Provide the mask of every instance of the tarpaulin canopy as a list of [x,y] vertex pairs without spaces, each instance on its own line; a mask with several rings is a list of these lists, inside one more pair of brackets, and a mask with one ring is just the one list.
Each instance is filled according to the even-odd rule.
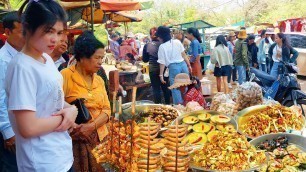
[[[108,20],[110,20],[114,22],[139,22],[143,20],[141,18],[127,12],[122,11],[118,12],[111,12],[106,13],[99,9],[96,9],[94,12],[94,18],[93,23],[96,24],[104,23]],[[86,21],[91,23],[91,9],[89,8],[85,8],[83,12],[82,19]]]
[[135,1],[131,1],[113,0],[100,0],[101,8],[104,11],[114,12],[115,11],[125,11],[140,10],[141,8],[141,6],[139,2]]
[[90,1],[88,0],[84,1],[80,1],[68,2],[61,1],[59,2],[62,7],[66,10],[69,10],[77,8],[85,7],[90,5]]

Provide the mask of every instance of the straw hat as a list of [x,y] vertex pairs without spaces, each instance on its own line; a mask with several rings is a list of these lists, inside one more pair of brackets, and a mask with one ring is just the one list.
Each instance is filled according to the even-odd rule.
[[169,89],[173,89],[183,86],[187,86],[193,83],[192,82],[190,79],[189,75],[185,73],[179,73],[181,74],[177,74],[174,80],[173,86],[172,84],[169,88]]
[[241,39],[246,39],[247,37],[247,35],[246,30],[241,30],[238,35],[238,38]]
[[275,32],[274,28],[267,28],[266,33],[267,34],[271,35],[269,34],[275,34]]
[[128,38],[134,38],[135,36],[132,32],[128,32],[127,35]]
[[228,36],[236,36],[235,32],[234,31],[230,31]]

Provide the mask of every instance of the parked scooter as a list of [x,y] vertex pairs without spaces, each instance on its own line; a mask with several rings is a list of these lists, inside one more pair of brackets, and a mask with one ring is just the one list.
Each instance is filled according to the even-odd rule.
[[253,82],[255,82],[262,87],[263,93],[264,94],[265,94],[267,90],[271,87],[276,80],[279,79],[280,83],[275,98],[273,99],[277,101],[281,104],[285,106],[289,107],[293,105],[298,105],[301,107],[303,114],[305,114],[302,105],[306,105],[306,93],[303,92],[297,80],[297,75],[293,73],[289,73],[286,69],[281,75],[280,73],[279,78],[276,78],[272,76],[267,73],[262,71],[255,68],[251,68],[250,71],[251,75],[253,79]]

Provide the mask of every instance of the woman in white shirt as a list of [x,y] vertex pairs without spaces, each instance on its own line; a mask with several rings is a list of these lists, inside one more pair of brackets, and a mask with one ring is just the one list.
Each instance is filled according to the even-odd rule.
[[[170,29],[164,26],[160,26],[155,34],[162,43],[159,47],[158,54],[158,61],[157,61],[160,65],[160,79],[163,84],[167,84],[166,83],[163,78],[164,72],[165,67],[168,67],[169,71],[169,77],[170,85],[173,85],[175,76],[180,73],[185,73],[190,74],[188,73],[192,70],[183,45],[182,44],[179,40],[175,39],[171,39],[171,36]],[[173,104],[183,104],[183,99],[182,99],[180,91],[177,89],[172,89],[171,92],[172,92]]]
[[21,52],[14,57],[8,67],[6,75],[6,90],[8,97],[8,107],[10,120],[16,135],[16,153],[18,170],[22,172],[36,172],[40,171],[49,172],[65,172],[70,171],[73,163],[72,142],[70,135],[69,137],[68,129],[72,129],[75,125],[75,121],[77,114],[77,107],[65,103],[62,88],[63,79],[61,75],[58,71],[52,59],[49,55],[54,49],[59,39],[63,33],[64,27],[67,18],[65,12],[57,2],[52,0],[27,0],[19,10],[20,15],[25,7],[27,7],[22,15],[23,32],[26,42]]

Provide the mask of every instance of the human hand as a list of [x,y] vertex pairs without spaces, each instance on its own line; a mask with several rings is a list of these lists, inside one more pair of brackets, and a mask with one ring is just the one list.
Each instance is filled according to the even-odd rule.
[[165,82],[164,79],[163,75],[160,75],[160,80],[162,84],[166,84],[166,80]]
[[65,108],[59,111],[55,114],[52,116],[63,116],[63,119],[60,125],[55,130],[55,131],[60,132],[62,132],[72,128],[72,129],[75,128],[76,125],[75,122],[78,112],[77,108],[75,106],[71,106],[67,108]]
[[93,123],[81,124],[77,127],[78,132],[77,132],[79,136],[82,140],[87,140],[89,142],[91,141],[90,136],[95,130],[96,129],[95,124],[96,123],[91,122]]
[[12,137],[6,140],[4,140],[4,148],[12,153],[15,153],[16,152],[15,143],[15,136]]
[[258,66],[258,64],[256,63],[254,63],[254,67],[257,68]]
[[246,68],[246,71],[249,71],[249,68]]

